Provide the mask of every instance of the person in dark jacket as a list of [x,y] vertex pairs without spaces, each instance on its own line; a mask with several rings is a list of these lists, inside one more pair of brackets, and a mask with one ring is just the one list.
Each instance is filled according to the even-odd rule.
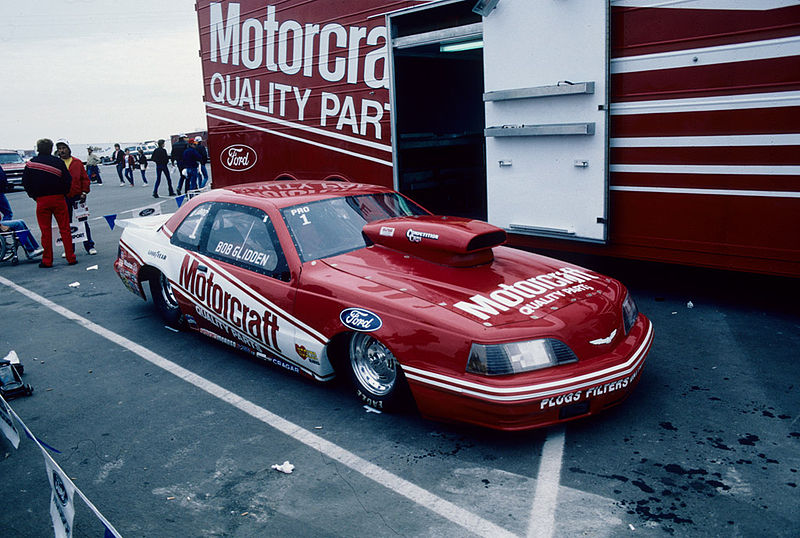
[[197,189],[198,167],[202,158],[196,147],[196,143],[193,139],[184,151],[182,161],[182,166],[185,167],[185,172],[187,177],[186,192]]
[[56,218],[69,266],[77,263],[72,241],[66,197],[72,185],[72,177],[63,160],[52,155],[53,141],[47,138],[36,141],[37,155],[27,162],[23,171],[22,183],[28,196],[36,200],[36,216],[42,234],[41,241],[44,251],[39,267],[44,268],[52,267],[53,261],[52,228],[52,217]]
[[147,187],[146,169],[148,164],[147,162],[148,160],[142,148],[141,147],[137,149],[137,153],[135,156],[137,162],[137,166],[141,173],[143,183],[143,187]]
[[134,178],[133,171],[136,165],[136,158],[130,154],[130,149],[126,148],[124,155],[124,173],[125,177],[129,182],[131,187],[135,186],[134,185]]
[[177,187],[177,194],[180,195],[185,179],[183,162],[182,161],[184,152],[188,146],[186,134],[180,134],[177,141],[173,144],[170,158],[173,163],[178,166],[180,177]]
[[153,191],[153,197],[158,199],[158,190],[162,173],[165,175],[169,191],[169,196],[175,196],[169,171],[167,165],[169,160],[169,156],[164,148],[165,140],[160,138],[158,141],[158,147],[154,150],[150,160],[156,163],[156,179]]
[[120,148],[120,144],[116,143],[114,146],[115,150],[112,155],[112,161],[116,168],[120,181],[120,187],[125,185],[123,177],[123,170],[125,167],[125,156],[124,152]]
[[208,161],[208,155],[207,148],[203,145],[201,136],[196,136],[194,140],[195,140],[195,147],[201,157],[200,166],[200,172],[202,177],[198,176],[199,184],[199,188],[204,188],[208,181],[208,173],[206,165]]

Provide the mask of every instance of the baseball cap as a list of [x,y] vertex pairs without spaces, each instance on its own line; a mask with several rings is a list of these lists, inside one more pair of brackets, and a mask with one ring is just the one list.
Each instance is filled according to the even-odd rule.
[[66,145],[68,147],[70,146],[69,142],[67,139],[61,138],[57,140],[55,145],[57,146],[60,144]]
[[200,142],[202,141],[202,137],[200,136],[196,136],[194,139],[195,142]]

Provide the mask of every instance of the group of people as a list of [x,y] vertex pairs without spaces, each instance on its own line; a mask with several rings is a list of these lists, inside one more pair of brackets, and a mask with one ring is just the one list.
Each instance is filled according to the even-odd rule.
[[[53,266],[52,222],[55,217],[64,248],[64,256],[70,266],[76,264],[77,260],[73,245],[70,223],[76,210],[86,202],[86,198],[90,191],[90,179],[83,162],[72,155],[68,140],[61,139],[55,144],[57,155],[53,155],[53,140],[43,138],[36,142],[37,155],[27,162],[22,174],[22,183],[27,195],[36,201],[36,215],[41,233],[42,247],[39,246],[24,221],[14,220],[9,205],[7,214],[4,210],[0,224],[0,232],[14,231],[29,257],[35,257],[41,254],[40,268],[48,268]],[[84,217],[85,235],[84,247],[89,255],[93,255],[97,253],[85,215]]]
[[[136,154],[131,154],[129,147],[122,151],[119,144],[114,144],[115,150],[112,155],[112,160],[115,165],[120,181],[120,186],[124,188],[126,179],[132,188],[134,184],[134,169],[140,169],[143,187],[147,187],[146,169],[150,160],[156,164],[156,178],[152,194],[153,198],[159,198],[158,191],[163,173],[167,183],[169,196],[180,195],[185,185],[185,192],[205,187],[208,180],[208,172],[206,166],[208,159],[208,154],[200,136],[190,139],[184,134],[180,134],[177,142],[172,145],[172,151],[168,154],[164,146],[165,140],[161,139],[157,141],[158,146],[148,159],[142,148],[137,149]],[[180,175],[177,189],[173,189],[172,180],[168,166],[170,162],[177,166]]]
[[[86,163],[73,156],[68,140],[60,139],[55,143],[56,155],[53,154],[54,142],[44,137],[36,142],[37,155],[28,161],[23,172],[22,183],[26,193],[36,201],[36,215],[41,233],[41,248],[23,220],[13,220],[13,213],[5,195],[8,185],[5,175],[0,167],[0,233],[14,232],[30,258],[42,255],[39,267],[48,268],[53,266],[52,219],[55,218],[64,248],[63,256],[69,265],[77,264],[77,259],[73,244],[70,224],[79,207],[84,209],[91,182],[103,185],[99,170],[100,160],[90,147]],[[149,160],[156,164],[156,178],[152,196],[157,199],[161,175],[165,176],[170,196],[180,195],[185,185],[185,192],[205,187],[208,181],[208,154],[199,135],[190,141],[185,134],[180,134],[169,155],[164,147],[165,140],[161,139]],[[134,156],[127,148],[123,153],[116,143],[113,158],[120,180],[120,186],[125,186],[123,172],[130,185],[134,187],[133,170],[137,167],[141,172],[143,187],[148,185],[145,173],[148,159],[141,148]],[[84,248],[89,255],[97,254],[88,223],[87,215],[82,212],[78,216],[78,220],[83,222],[85,233]],[[180,176],[177,189],[173,190],[172,181],[168,165],[170,161],[178,166]]]

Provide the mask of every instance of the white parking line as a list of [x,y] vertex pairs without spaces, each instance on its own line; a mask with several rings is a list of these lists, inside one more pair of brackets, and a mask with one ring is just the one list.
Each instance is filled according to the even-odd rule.
[[555,512],[557,505],[557,499],[559,487],[565,437],[564,428],[559,428],[549,433],[543,447],[541,460],[536,482],[536,486],[527,536],[531,538],[549,538],[553,536],[555,528]]
[[459,507],[412,483],[281,417],[174,363],[142,346],[95,323],[1,276],[0,283],[14,290],[58,314],[77,323],[92,332],[136,354],[140,357],[215,397],[227,402],[240,410],[313,449],[322,453],[390,490],[431,511],[472,533],[488,537],[514,536],[513,534],[495,524]]

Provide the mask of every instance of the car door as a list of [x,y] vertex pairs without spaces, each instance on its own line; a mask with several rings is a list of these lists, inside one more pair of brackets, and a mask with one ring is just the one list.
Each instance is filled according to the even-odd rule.
[[318,378],[327,376],[317,364],[308,361],[308,350],[299,349],[296,343],[297,334],[307,332],[307,328],[290,314],[296,293],[284,252],[276,234],[272,220],[262,209],[245,205],[223,202],[212,202],[203,226],[195,252],[188,252],[182,264],[178,281],[186,302],[185,309],[190,325],[207,335],[266,359],[284,368]]

